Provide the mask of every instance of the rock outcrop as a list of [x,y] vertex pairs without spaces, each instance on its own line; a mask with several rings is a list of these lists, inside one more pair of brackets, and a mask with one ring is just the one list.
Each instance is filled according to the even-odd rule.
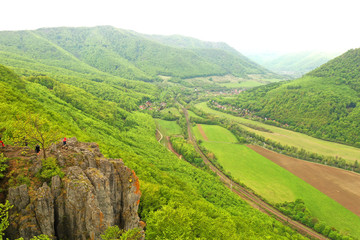
[[[51,177],[51,188],[45,183],[38,187],[22,185],[15,188],[10,188],[7,198],[14,207],[10,211],[9,226],[6,232],[10,239],[21,237],[28,239],[39,234],[46,234],[56,239],[100,239],[100,235],[110,226],[116,225],[125,230],[140,227],[139,217],[137,212],[141,195],[139,188],[139,181],[134,172],[123,164],[122,159],[106,159],[100,152],[96,143],[80,143],[74,137],[67,141],[67,147],[60,144],[51,146],[50,155],[56,158],[65,175],[62,179],[58,176]],[[39,171],[39,161],[33,161],[37,166],[29,169],[35,174]]]

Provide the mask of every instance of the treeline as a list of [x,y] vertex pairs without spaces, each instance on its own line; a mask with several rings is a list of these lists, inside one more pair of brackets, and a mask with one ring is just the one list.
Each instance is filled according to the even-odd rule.
[[240,136],[246,139],[250,143],[258,145],[285,155],[304,160],[312,162],[320,163],[326,165],[344,169],[360,173],[360,169],[359,164],[357,160],[353,163],[347,161],[340,157],[326,156],[319,154],[300,149],[294,146],[284,145],[278,142],[271,140],[259,135],[247,131],[239,126],[239,124],[234,122],[229,124],[223,124],[223,126],[230,130],[235,136]]
[[296,199],[294,202],[290,202],[278,203],[274,206],[283,213],[288,216],[292,219],[298,221],[307,226],[313,229],[317,232],[333,240],[350,240],[354,239],[354,238],[345,234],[340,233],[338,230],[333,227],[328,226],[324,223],[318,220],[317,218],[313,217],[311,213],[305,205],[304,201],[300,199]]

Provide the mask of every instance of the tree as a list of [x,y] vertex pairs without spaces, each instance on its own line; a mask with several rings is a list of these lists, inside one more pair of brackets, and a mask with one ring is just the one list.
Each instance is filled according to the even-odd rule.
[[25,141],[30,144],[40,144],[43,151],[43,156],[46,160],[46,151],[49,146],[60,138],[59,132],[56,128],[52,126],[48,120],[36,114],[32,114],[30,115],[26,115],[18,116],[16,121],[13,125],[13,134],[14,142],[20,143]]

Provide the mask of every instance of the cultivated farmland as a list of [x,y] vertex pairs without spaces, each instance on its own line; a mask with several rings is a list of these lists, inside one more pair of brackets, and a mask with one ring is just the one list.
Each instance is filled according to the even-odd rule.
[[[218,126],[201,125],[209,141],[204,140],[197,126],[193,128],[194,133],[197,138],[203,140],[202,145],[214,153],[220,163],[226,171],[230,172],[233,177],[245,184],[270,202],[275,203],[287,201],[293,201],[298,198],[303,199],[313,215],[330,225],[342,230],[347,229],[355,236],[360,236],[360,218],[356,215],[335,201],[298,177],[247,147],[243,145],[237,144],[229,136],[231,133],[227,130]],[[223,139],[230,139],[226,143]]]
[[360,174],[353,172],[320,164],[305,161],[283,155],[258,146],[251,145],[249,147],[258,153],[282,167],[309,183],[353,212],[359,216],[360,216],[360,204],[359,206],[360,198]]
[[269,139],[279,142],[284,145],[294,146],[300,149],[302,148],[308,151],[316,153],[327,156],[337,156],[350,161],[360,160],[360,149],[353,147],[345,145],[318,139],[300,133],[277,127],[269,125],[259,122],[239,117],[236,117],[232,115],[211,109],[206,104],[206,102],[202,102],[204,103],[197,104],[196,107],[208,113],[223,117],[245,124],[250,124],[262,127],[270,130],[272,132],[267,132],[256,130],[252,128],[242,125],[246,130],[250,131]]

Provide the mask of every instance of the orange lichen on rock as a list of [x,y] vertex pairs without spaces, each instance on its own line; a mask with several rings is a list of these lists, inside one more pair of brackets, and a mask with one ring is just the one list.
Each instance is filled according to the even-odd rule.
[[134,171],[135,170],[132,170],[133,176],[135,180],[134,183],[136,188],[135,193],[137,194],[141,194],[140,189],[140,185],[139,180]]
[[142,229],[144,229],[146,227],[146,223],[143,221],[139,221],[139,224]]
[[104,215],[101,211],[99,214],[99,228],[101,228],[103,224]]

